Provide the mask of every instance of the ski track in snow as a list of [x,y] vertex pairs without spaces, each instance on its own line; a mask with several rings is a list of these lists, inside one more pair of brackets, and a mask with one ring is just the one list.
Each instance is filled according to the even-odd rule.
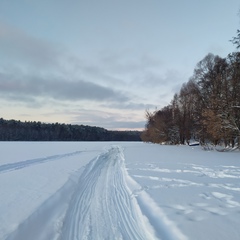
[[76,151],[74,152],[57,155],[50,156],[41,158],[31,159],[18,162],[7,164],[1,165],[0,168],[0,174],[3,173],[10,171],[13,171],[27,167],[29,167],[33,165],[39,164],[51,161],[53,161],[80,154],[83,151]]
[[157,239],[151,226],[144,215],[143,216],[136,200],[133,196],[127,185],[125,179],[123,151],[118,147],[113,147],[107,152],[102,154],[90,162],[86,167],[79,180],[77,188],[72,198],[63,224],[63,228],[61,236],[61,240],[113,239],[150,239]]
[[[67,183],[47,200],[37,209],[25,221],[20,224],[18,228],[7,237],[7,240],[70,240],[123,240],[127,239],[136,240],[187,240],[187,237],[169,220],[165,214],[150,197],[129,175],[125,166],[125,161],[122,147],[117,146],[113,146],[93,159],[85,166],[78,170],[79,175],[70,177]],[[75,152],[67,154],[57,155],[49,157],[36,159],[0,166],[0,172],[9,171],[53,160],[78,154],[82,152]],[[218,198],[220,194],[215,194]]]
[[[55,170],[57,174],[52,176],[51,180],[58,182],[64,172],[65,179],[47,190],[50,192],[44,193],[46,187],[40,188],[35,183],[31,184],[19,183],[20,191],[11,184],[10,192],[3,189],[3,198],[5,191],[8,197],[4,198],[3,206],[6,219],[8,214],[8,199],[15,198],[11,202],[13,207],[6,222],[2,216],[3,227],[0,234],[0,238],[4,240],[109,240],[152,240],[177,240],[200,239],[239,239],[238,221],[240,212],[239,189],[240,166],[233,161],[229,163],[219,161],[221,165],[215,165],[211,164],[199,165],[197,161],[193,164],[179,162],[167,163],[163,161],[151,162],[144,160],[150,156],[143,151],[135,159],[135,150],[125,148],[126,158],[126,163],[122,147],[116,146],[108,147],[102,153],[100,149],[93,152],[92,150],[80,151],[66,150],[67,153],[26,160],[19,162],[0,165],[0,177],[4,180],[11,181],[10,177],[20,177],[31,176],[32,171],[43,170],[49,166],[60,164],[60,168]],[[47,196],[32,207],[27,203],[33,203],[30,193],[34,194],[40,189],[40,195]],[[82,164],[74,165],[65,172],[67,160],[71,160],[72,155],[75,162],[83,160]],[[14,219],[14,208],[19,215],[26,208],[31,209],[16,221]],[[37,176],[36,180],[45,181],[51,171],[45,174]],[[17,190],[17,194],[11,195],[11,190]],[[20,193],[26,194],[21,201]],[[26,168],[26,171],[14,171]],[[38,200],[38,194],[32,198]],[[20,195],[20,207],[17,206]],[[30,175],[25,175],[27,171]]]

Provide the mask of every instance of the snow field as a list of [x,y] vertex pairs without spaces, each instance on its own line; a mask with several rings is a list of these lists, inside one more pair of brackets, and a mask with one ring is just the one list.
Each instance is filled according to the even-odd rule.
[[121,142],[121,143],[74,142],[46,143],[20,143],[2,142],[0,156],[0,239],[7,240],[40,240],[117,239],[161,239],[165,240],[206,239],[240,239],[239,221],[240,217],[240,170],[239,153],[223,153],[202,151],[200,147],[176,146],[162,146],[150,144]]
[[[126,165],[129,173],[138,183],[151,197],[163,211],[175,224],[188,239],[240,239],[239,222],[240,224],[240,181],[240,159],[239,152],[230,153],[210,152],[204,151],[199,147],[192,148],[185,146],[163,146],[149,145],[147,148],[138,148],[138,156],[148,161],[138,161],[138,159],[131,158]],[[125,156],[134,156],[134,148],[127,148],[125,152]]]

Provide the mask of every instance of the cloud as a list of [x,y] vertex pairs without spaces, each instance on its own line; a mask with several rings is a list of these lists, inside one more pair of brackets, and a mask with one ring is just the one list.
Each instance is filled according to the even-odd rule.
[[115,109],[119,109],[136,110],[143,110],[143,111],[147,109],[151,109],[156,107],[156,105],[150,104],[137,103],[129,102],[114,102],[116,103],[110,102],[112,103],[106,103],[101,105],[104,107],[106,107]]
[[125,85],[125,83],[124,78],[123,78],[117,74],[113,74],[109,69],[100,62],[96,62],[94,61],[88,62],[87,60],[83,60],[78,57],[73,55],[74,54],[69,54],[66,58],[66,62],[64,65],[65,69],[67,69],[68,73],[82,76],[86,79],[91,79],[92,82],[97,82],[105,85],[106,86],[112,86],[112,85],[120,87]]
[[24,31],[17,28],[6,23],[0,22],[0,52],[2,56],[4,56],[5,61],[7,60],[10,62],[14,61],[16,63],[21,64],[28,64],[35,67],[52,67],[55,65],[57,65],[63,51],[58,49],[56,45],[53,46],[52,44],[36,37],[30,35]]
[[127,95],[119,91],[90,82],[87,82],[83,80],[79,80],[55,79],[55,77],[42,78],[40,77],[26,75],[20,76],[12,75],[8,73],[7,74],[2,72],[0,75],[0,89],[1,97],[14,100],[15,99],[26,101],[39,97],[46,98],[51,98],[59,100],[76,101],[86,100],[95,101],[102,101],[123,102],[128,101]]
[[119,74],[137,73],[152,69],[161,67],[163,64],[163,62],[158,60],[154,57],[148,54],[142,54],[138,57],[139,54],[134,53],[128,50],[123,51],[119,53],[116,53],[102,52],[100,57],[99,58],[100,64],[101,62],[101,67],[105,69],[109,72]]
[[102,127],[109,130],[143,130],[145,126],[146,122],[144,121],[104,121],[98,122],[94,121],[88,122],[90,121],[83,122],[85,121],[80,121],[78,122],[73,123],[75,124],[79,124],[93,126],[97,126]]
[[82,109],[77,112],[73,113],[68,112],[68,114],[73,115],[75,114],[71,121],[72,124],[80,124],[94,126],[99,126],[108,129],[119,129],[117,130],[123,129],[121,130],[128,129],[134,129],[138,130],[144,128],[146,121],[136,120],[138,118],[132,113],[114,113],[105,111],[97,110],[86,110]]
[[[1,87],[0,92],[4,93],[9,99],[19,98],[27,101],[27,97],[32,96],[51,97],[55,99],[68,100],[80,100],[109,101],[108,106],[112,108],[125,109],[141,109],[152,108],[152,102],[156,101],[151,96],[156,96],[160,86],[162,92],[172,88],[173,83],[178,80],[175,73],[168,73],[164,76],[161,72],[164,64],[156,58],[147,54],[143,54],[139,56],[132,57],[132,53],[124,52],[102,52],[96,59],[90,63],[85,59],[84,60],[65,50],[64,48],[60,50],[57,44],[52,44],[36,37],[31,36],[27,32],[5,23],[0,22],[0,53],[4,57],[0,61],[5,68],[8,64],[8,69],[3,71],[0,81]],[[14,67],[19,67],[23,72],[17,71],[13,72]],[[148,97],[146,104],[141,103],[145,97]],[[121,104],[116,103],[121,102]]]
[[[103,127],[110,130],[143,130],[145,126],[146,122],[144,121],[116,121],[112,122],[103,122],[101,123],[102,127]],[[94,124],[93,125],[94,127]]]
[[[162,103],[167,91],[175,86],[179,77],[177,72],[167,72],[163,69],[164,63],[158,60],[153,56],[141,54],[137,56],[131,52],[105,52],[101,55],[96,55],[94,59],[85,57],[84,59],[70,52],[56,44],[52,44],[46,41],[31,35],[24,31],[0,21],[0,53],[2,57],[0,60],[0,99],[8,105],[14,105],[22,109],[21,112],[25,111],[25,114],[31,112],[31,114],[37,116],[34,109],[39,112],[39,120],[44,119],[63,119],[69,122],[104,127],[108,129],[141,129],[145,127],[144,116],[145,109],[155,109],[157,104]],[[81,110],[73,113],[73,109],[77,107],[81,108],[86,105],[86,111]],[[46,111],[52,112],[43,117]],[[59,112],[63,113],[54,115],[54,111]],[[67,108],[70,112],[66,113]]]

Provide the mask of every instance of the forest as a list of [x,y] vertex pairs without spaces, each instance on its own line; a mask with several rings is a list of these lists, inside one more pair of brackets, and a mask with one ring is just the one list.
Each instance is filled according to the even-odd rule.
[[13,120],[6,120],[0,117],[0,141],[141,141],[140,134],[142,134],[138,131],[110,131],[103,128],[89,126],[54,123],[29,122],[26,121],[24,122]]
[[[188,143],[192,140],[196,140],[203,144],[208,143],[217,144],[221,144],[232,147],[239,146],[240,138],[240,52],[236,51],[223,58],[210,53],[203,58],[196,66],[193,73],[188,82],[183,84],[179,92],[174,95],[170,104],[155,112],[146,111],[146,117],[147,121],[144,132],[141,134],[142,141],[149,142],[171,144],[184,144]],[[236,45],[238,50],[240,47],[240,30],[237,30],[237,36],[230,40]]]

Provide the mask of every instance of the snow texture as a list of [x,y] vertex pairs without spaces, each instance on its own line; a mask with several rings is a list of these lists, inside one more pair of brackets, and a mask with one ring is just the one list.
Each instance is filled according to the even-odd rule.
[[158,239],[167,240],[240,239],[239,221],[240,217],[240,160],[238,152],[231,152],[223,153],[215,151],[210,152],[201,150],[200,146],[161,146],[152,144],[123,142],[119,143],[80,142],[42,143],[29,143],[1,142],[0,167],[0,239],[7,240],[96,240],[112,239],[121,240],[129,239],[144,240]]

